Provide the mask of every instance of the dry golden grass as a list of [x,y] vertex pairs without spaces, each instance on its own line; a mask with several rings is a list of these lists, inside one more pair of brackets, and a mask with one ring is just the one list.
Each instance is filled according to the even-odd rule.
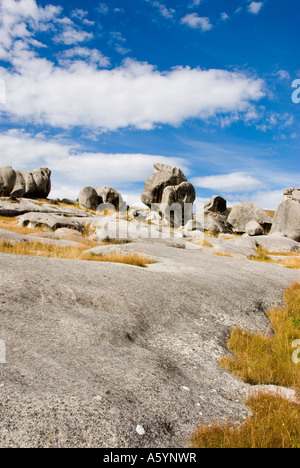
[[[273,263],[280,264],[288,268],[296,269],[300,269],[300,256],[299,252],[282,253],[280,252],[269,252],[265,250],[259,246],[256,250],[256,255],[251,255],[247,258],[250,260],[262,262]],[[275,256],[287,257],[283,259],[271,258]]]
[[199,245],[203,247],[211,248],[214,246],[209,243],[209,242],[202,238],[198,238],[200,239],[191,239],[190,242],[194,244]]
[[248,400],[247,405],[251,410],[252,414],[243,425],[237,426],[215,424],[209,427],[199,427],[195,432],[192,437],[191,443],[194,448],[300,448],[300,405],[289,402],[285,399],[280,397],[274,397],[264,394],[258,396],[252,397]]
[[251,384],[271,384],[300,389],[300,366],[294,364],[291,358],[292,350],[292,344],[294,340],[300,339],[300,285],[298,282],[286,290],[284,297],[285,301],[285,306],[281,309],[272,310],[268,315],[275,336],[252,334],[236,328],[232,333],[228,343],[228,347],[237,358],[228,357],[221,360],[222,365],[243,380]]
[[113,253],[106,255],[96,255],[92,253],[88,254],[82,253],[87,249],[87,245],[69,246],[64,247],[50,244],[45,244],[38,242],[31,242],[27,243],[23,242],[19,242],[15,244],[5,241],[0,241],[0,252],[10,254],[30,256],[38,256],[50,258],[65,259],[91,261],[118,263],[128,264],[141,267],[145,267],[149,264],[157,263],[153,260],[148,258],[148,257],[133,253],[131,254]]
[[5,229],[19,234],[26,235],[30,234],[31,233],[38,233],[45,232],[45,229],[41,228],[30,229],[26,227],[22,227],[18,226],[18,220],[15,218],[0,216],[0,229]]
[[217,256],[222,257],[226,257],[233,258],[233,256],[232,255],[228,253],[222,252],[216,251],[218,252],[214,252],[214,255]]
[[274,218],[275,214],[275,211],[268,210],[264,210],[267,215],[271,218]]
[[[268,315],[275,336],[252,334],[236,328],[232,333],[228,343],[228,347],[236,357],[226,357],[221,360],[221,365],[249,384],[271,384],[293,388],[300,392],[300,365],[292,361],[293,342],[300,339],[300,283],[294,283],[284,294],[285,304],[283,308],[271,311]],[[296,404],[277,396],[262,394],[249,399],[247,403],[253,413],[242,426],[235,426],[215,424],[210,427],[202,426],[197,429],[192,437],[192,447],[221,448],[229,447],[236,448],[282,448],[295,447],[300,448],[300,404]]]

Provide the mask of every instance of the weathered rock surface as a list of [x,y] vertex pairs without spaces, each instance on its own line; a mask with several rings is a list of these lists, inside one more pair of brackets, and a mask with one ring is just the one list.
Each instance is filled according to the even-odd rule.
[[182,171],[178,168],[171,166],[163,165],[165,164],[156,163],[154,166],[154,173],[147,178],[141,198],[142,202],[149,207],[151,207],[151,204],[157,204],[161,203],[162,198],[164,189],[169,186],[177,186],[184,182],[188,182],[186,178]]
[[14,186],[10,194],[11,196],[19,198],[30,198],[34,199],[43,198],[47,198],[51,190],[51,171],[47,168],[40,168],[33,171],[16,171],[16,176]]
[[37,213],[52,213],[58,215],[70,216],[74,217],[83,218],[89,218],[94,216],[82,210],[75,208],[68,208],[60,206],[54,205],[48,202],[42,202],[34,200],[26,199],[18,199],[14,201],[7,198],[2,198],[0,201],[0,216],[10,217],[14,217],[28,213],[36,212]]
[[11,244],[37,242],[43,244],[54,245],[62,247],[76,246],[83,245],[71,239],[61,239],[57,238],[57,239],[53,238],[53,239],[44,237],[44,233],[38,233],[40,234],[33,233],[29,235],[23,235],[4,229],[0,229],[0,241],[5,241]]
[[227,222],[232,228],[235,233],[245,233],[247,224],[251,221],[255,221],[263,227],[264,232],[268,233],[270,231],[272,224],[272,219],[267,215],[263,209],[254,204],[250,202],[244,202],[242,203],[238,203],[233,206],[227,220]]
[[101,203],[106,204],[113,205],[116,210],[121,210],[124,206],[124,202],[122,197],[120,193],[116,190],[110,187],[102,186],[101,186],[94,187],[97,193],[99,198],[98,199],[100,205]]
[[262,226],[260,224],[255,221],[251,221],[247,223],[246,228],[246,233],[250,236],[255,236],[262,235],[264,234],[264,230]]
[[218,196],[213,196],[210,201],[204,207],[200,212],[196,214],[196,220],[203,225],[205,230],[217,233],[230,233],[232,232],[228,225],[227,221],[229,213],[226,200],[222,197]]
[[285,190],[284,193],[284,201],[290,199],[294,201],[300,202],[300,187],[296,188],[290,188]]
[[0,167],[0,196],[3,197],[8,197],[12,193],[16,179],[16,173],[11,167],[7,166],[8,167]]
[[[242,422],[248,413],[244,403],[250,387],[220,368],[218,359],[227,354],[226,343],[231,328],[238,326],[254,331],[266,332],[269,325],[265,310],[281,299],[284,288],[298,278],[300,273],[274,265],[226,258],[148,243],[137,248],[159,261],[147,269],[113,264],[15,256],[0,254],[1,316],[1,338],[6,344],[7,363],[0,366],[0,447],[147,447],[154,448],[187,446],[191,433],[197,424],[227,419],[236,422]],[[136,433],[138,424],[144,428],[144,436]]]
[[286,236],[296,241],[300,241],[300,189],[295,189],[291,190],[290,197],[285,199],[281,205],[277,209],[273,221],[271,232],[272,233],[280,232]]
[[188,182],[185,176],[179,168],[158,163],[154,164],[154,173],[146,180],[141,199],[144,204],[151,208],[151,205],[156,205],[156,210],[161,212],[164,218],[169,222],[171,226],[179,227],[185,222],[192,218],[192,205],[195,201],[196,195],[193,185]]
[[99,204],[98,202],[99,198],[97,193],[95,189],[92,187],[86,187],[81,190],[81,191],[79,195],[79,203],[80,207],[85,208],[92,210],[96,210]]
[[53,231],[54,231],[60,228],[67,228],[76,230],[80,232],[84,232],[86,231],[83,225],[79,222],[67,217],[61,216],[57,216],[52,214],[40,213],[26,213],[19,218],[19,226],[32,228],[39,227],[44,227],[48,228]]

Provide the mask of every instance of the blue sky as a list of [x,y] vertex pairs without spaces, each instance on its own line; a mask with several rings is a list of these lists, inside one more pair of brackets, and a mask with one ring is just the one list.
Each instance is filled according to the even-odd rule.
[[299,149],[300,145],[299,105],[292,101],[292,83],[300,77],[300,67],[297,50],[300,7],[298,0],[225,0],[192,0],[188,1],[152,0],[66,1],[0,0],[0,78],[2,82],[0,100],[1,149],[0,164],[24,170],[47,166],[52,170],[53,197],[77,197],[81,188],[88,185],[110,185],[120,190],[129,203],[137,203],[146,177],[152,173],[153,162],[159,161],[180,166],[196,187],[199,201],[208,199],[215,194],[223,195],[230,203],[249,200],[272,210],[281,202],[283,188],[300,185]]

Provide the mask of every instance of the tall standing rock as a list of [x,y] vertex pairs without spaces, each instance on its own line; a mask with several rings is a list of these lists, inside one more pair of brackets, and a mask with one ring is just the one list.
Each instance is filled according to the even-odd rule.
[[184,223],[188,222],[192,215],[192,206],[196,196],[195,190],[192,184],[188,182],[185,176],[179,168],[158,163],[154,164],[154,173],[146,180],[143,192],[141,196],[142,202],[151,208],[152,205],[157,205],[163,216],[172,226],[178,227]]
[[202,224],[204,224],[204,230],[219,233],[228,233],[232,232],[227,223],[227,220],[229,215],[229,211],[227,208],[227,201],[223,197],[219,196],[213,196],[209,202],[204,206],[203,210],[196,214],[196,219]]
[[300,242],[300,188],[286,190],[284,194],[284,200],[282,204],[277,208],[273,221],[272,229],[271,230],[271,234],[279,232],[292,239],[296,241]]
[[6,197],[10,196],[11,193],[15,184],[16,178],[16,172],[9,166],[5,166],[7,167],[0,167],[0,196],[2,197]]
[[154,166],[154,173],[147,178],[141,198],[142,202],[149,207],[151,207],[151,204],[160,204],[162,200],[163,194],[165,188],[171,186],[177,186],[184,182],[187,182],[187,179],[179,168],[162,164],[157,162]]
[[80,207],[92,210],[96,210],[99,204],[99,199],[98,195],[96,191],[93,187],[84,187],[86,188],[82,189],[79,195],[79,203]]

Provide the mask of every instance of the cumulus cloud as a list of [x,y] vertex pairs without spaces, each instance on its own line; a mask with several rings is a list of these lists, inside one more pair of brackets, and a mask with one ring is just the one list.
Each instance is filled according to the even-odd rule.
[[64,28],[63,32],[59,34],[54,38],[54,42],[61,43],[68,45],[78,44],[79,43],[88,41],[92,39],[93,38],[93,34],[85,31],[79,30],[75,29],[77,28],[66,26],[68,27]]
[[211,30],[213,27],[208,17],[201,17],[196,13],[190,13],[192,14],[188,14],[181,19],[181,23],[186,25],[194,29],[201,29],[203,32]]
[[257,15],[261,10],[263,6],[263,2],[257,2],[253,1],[248,5],[248,9],[249,13],[251,13]]
[[250,174],[243,172],[237,172],[235,173],[209,176],[205,177],[197,177],[192,179],[192,183],[197,187],[209,189],[213,190],[217,190],[220,192],[229,192],[227,193],[252,191],[262,186],[261,181],[254,177]]
[[65,67],[58,67],[45,59],[40,59],[19,44],[13,51],[15,70],[0,69],[1,74],[7,85],[7,101],[5,111],[14,120],[26,119],[28,122],[46,124],[57,127],[87,126],[104,130],[114,130],[131,126],[141,129],[151,129],[157,124],[179,125],[185,120],[191,118],[207,118],[219,113],[246,112],[251,101],[259,100],[264,94],[262,81],[247,76],[243,74],[221,70],[201,70],[200,68],[178,67],[166,72],[161,72],[151,65],[126,59],[121,66],[110,70],[103,70],[84,62],[73,62]]
[[[204,70],[200,68],[178,67],[165,71],[158,71],[155,66],[127,59],[120,66],[107,70],[102,69],[110,66],[109,58],[104,56],[101,52],[80,44],[93,38],[92,33],[84,31],[69,18],[63,16],[63,8],[50,6],[38,7],[35,0],[0,0],[1,13],[0,44],[0,57],[10,63],[10,68],[0,68],[1,78],[6,81],[6,105],[0,114],[12,122],[22,122],[66,128],[77,126],[85,126],[102,131],[114,131],[121,128],[132,127],[149,130],[160,124],[179,125],[185,120],[191,118],[207,118],[223,115],[227,122],[240,118],[240,113],[247,113],[252,104],[264,96],[264,85],[262,81],[242,73],[219,70]],[[59,63],[38,56],[44,45],[35,39],[35,33],[47,30],[63,50],[58,54]],[[129,53],[125,38],[118,32],[112,32],[110,36],[110,44],[121,54]],[[211,23],[193,14],[195,27],[208,30]],[[72,12],[73,17],[83,20],[88,12],[78,9]]]
[[81,47],[77,46],[63,51],[59,56],[60,63],[66,66],[72,63],[67,61],[75,58],[80,59],[84,59],[88,63],[96,65],[105,68],[110,66],[110,59],[102,54],[99,50],[95,49],[90,49],[86,47]]

